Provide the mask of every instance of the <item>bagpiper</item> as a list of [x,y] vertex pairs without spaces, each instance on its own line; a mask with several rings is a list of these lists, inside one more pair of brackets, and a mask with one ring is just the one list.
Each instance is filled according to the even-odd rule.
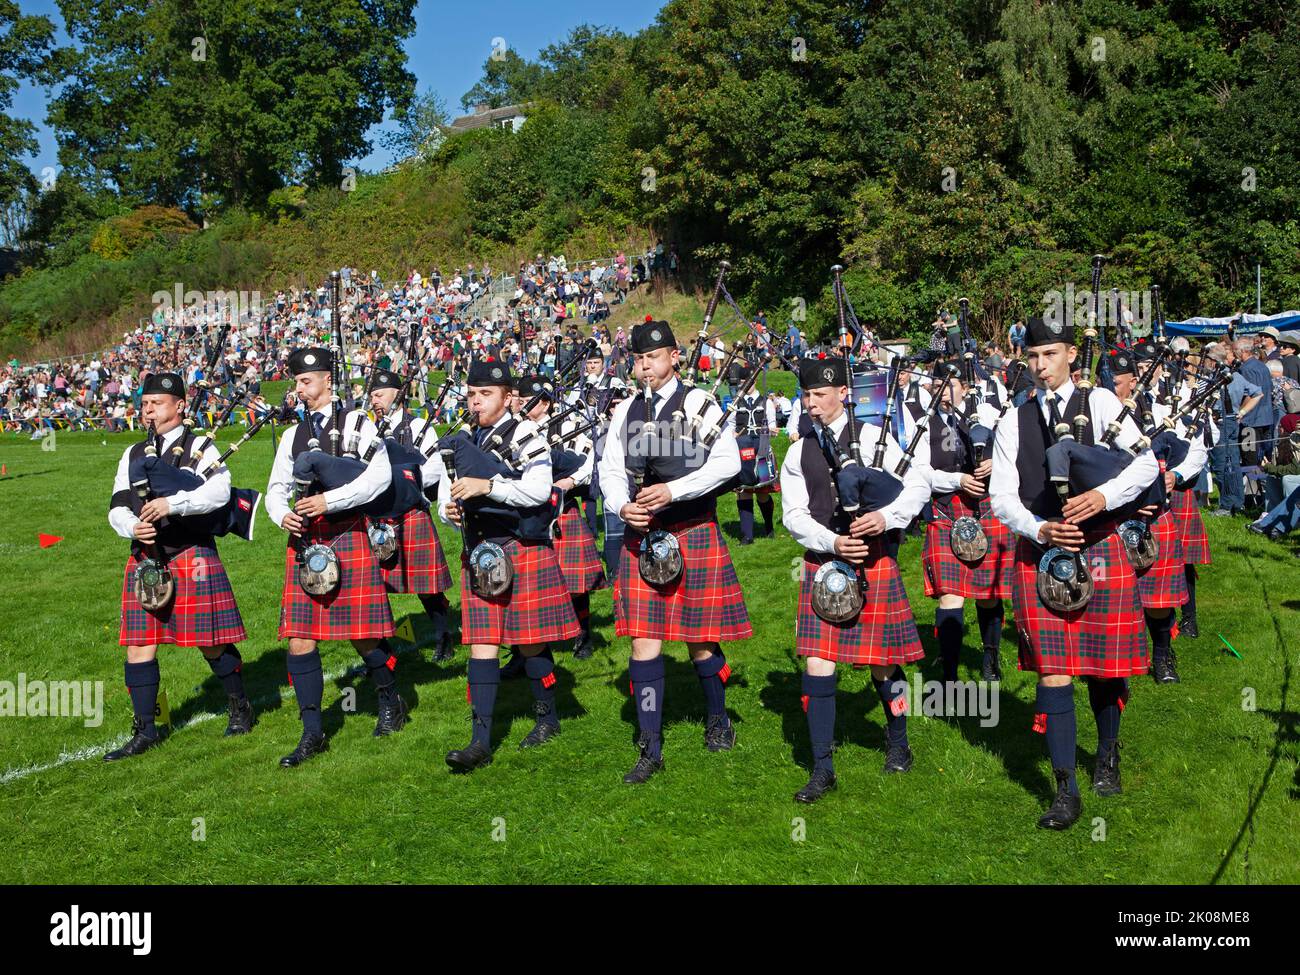
[[958,374],[939,381],[931,393],[941,400],[918,451],[918,461],[931,472],[931,488],[922,557],[925,595],[937,601],[934,632],[940,648],[943,681],[956,682],[965,629],[964,609],[966,599],[975,599],[978,630],[983,650],[981,674],[985,681],[1001,680],[1000,646],[1004,621],[1004,600],[1011,597],[1015,545],[1009,529],[993,515],[987,492],[992,463],[988,440],[1000,418],[999,410],[986,402],[978,402],[965,380]]
[[764,536],[771,537],[774,533],[774,492],[779,490],[779,482],[771,440],[778,434],[775,404],[752,388],[733,404],[734,425],[741,462],[740,484],[736,488],[740,528],[740,545],[753,544],[755,532],[754,508],[756,502],[764,521]]
[[741,469],[735,438],[718,405],[701,389],[686,386],[676,377],[681,351],[668,322],[653,320],[635,325],[630,342],[641,392],[616,407],[597,471],[607,504],[626,524],[615,592],[616,635],[631,637],[630,682],[639,725],[639,758],[623,780],[629,784],[642,784],[663,768],[662,739],[665,669],[661,650],[665,641],[685,641],[706,699],[705,745],[711,752],[732,749],[736,734],[725,708],[725,684],[731,672],[720,643],[749,638],[752,632],[742,592],[716,518],[716,495]]
[[446,762],[453,772],[467,773],[492,762],[491,729],[500,677],[499,651],[502,643],[519,648],[532,689],[536,722],[519,747],[538,747],[559,734],[554,657],[548,643],[575,638],[581,631],[551,539],[549,527],[554,517],[550,449],[535,422],[509,413],[512,379],[508,364],[489,358],[471,361],[467,381],[471,434],[461,431],[446,435],[440,443],[447,475],[439,484],[439,515],[462,531],[462,642],[469,645],[468,688],[472,727],[471,743],[446,755]]
[[288,533],[278,635],[289,640],[286,664],[304,728],[298,746],[279,761],[282,767],[295,767],[328,748],[321,715],[324,681],[318,643],[327,640],[349,640],[364,662],[379,699],[375,737],[398,732],[407,720],[407,708],[395,685],[396,656],[380,647],[380,641],[394,634],[394,623],[380,568],[370,546],[365,508],[389,488],[393,474],[385,446],[373,422],[360,410],[346,409],[334,390],[335,353],[328,348],[296,349],[288,358],[288,369],[295,378],[295,393],[304,410],[304,418],[285,432],[280,439],[267,488],[266,507],[269,518]]
[[[1018,536],[1012,601],[1019,635],[1021,669],[1039,673],[1033,729],[1045,735],[1056,784],[1056,797],[1037,825],[1062,830],[1075,823],[1082,810],[1075,772],[1076,724],[1072,677],[1085,677],[1099,733],[1093,789],[1107,796],[1120,790],[1118,738],[1121,711],[1127,699],[1127,677],[1147,672],[1147,644],[1136,578],[1116,530],[1116,510],[1138,499],[1159,473],[1157,463],[1148,450],[1139,454],[1111,480],[1064,500],[1048,476],[1048,451],[1066,431],[1081,430],[1080,442],[1093,446],[1122,409],[1113,392],[1077,387],[1070,375],[1078,354],[1072,326],[1034,316],[1027,324],[1027,362],[1035,392],[997,429],[990,488],[993,514]],[[1118,447],[1133,447],[1141,436],[1135,424],[1126,419],[1119,434]],[[1092,593],[1083,606],[1069,610],[1052,608],[1038,590],[1041,560],[1045,593],[1057,606],[1072,605],[1079,594]],[[1057,596],[1063,582],[1069,585],[1067,601]],[[1065,581],[1054,570],[1065,566]]]
[[[382,528],[396,527],[395,537],[387,541],[393,552],[380,561],[380,571],[388,593],[415,593],[432,625],[435,641],[434,661],[446,661],[454,656],[452,631],[448,621],[449,605],[446,593],[452,588],[453,580],[437,531],[432,522],[428,502],[436,498],[439,483],[444,474],[441,457],[435,447],[438,439],[424,429],[427,421],[402,408],[399,418],[390,418],[389,414],[405,381],[393,372],[377,368],[372,377],[370,403],[377,419],[385,422],[385,441],[390,457],[403,456],[410,462],[395,470],[394,476],[413,476],[406,471],[418,461],[422,503],[408,509],[394,527],[388,522]],[[428,456],[416,452],[415,445],[424,442],[429,444]],[[388,650],[387,640],[381,646]]]
[[[902,667],[925,656],[896,559],[902,531],[918,514],[930,496],[928,477],[921,465],[904,466],[901,479],[896,475],[904,456],[893,436],[868,422],[858,423],[844,406],[850,383],[845,359],[800,359],[799,374],[804,420],[799,442],[786,453],[781,470],[784,526],[804,549],[795,638],[795,653],[806,658],[802,697],[812,748],[813,766],[809,780],[794,796],[795,801],[812,804],[837,785],[833,759],[838,662],[870,667],[873,683],[883,707],[886,743],[885,773],[902,773],[911,769],[913,758],[907,735],[907,685]],[[846,480],[857,475],[868,485],[859,497],[848,498]],[[869,467],[861,462],[865,454],[873,454]]]
[[[146,439],[127,448],[119,460],[107,517],[116,534],[132,542],[122,583],[119,645],[126,647],[124,674],[133,709],[132,733],[126,744],[105,754],[107,762],[137,756],[162,740],[155,721],[161,676],[157,656],[158,645],[197,646],[228,695],[229,715],[225,736],[249,733],[255,718],[242,681],[242,660],[236,645],[247,638],[235,597],[217,549],[209,517],[231,502],[231,478],[210,439],[201,444],[183,421],[187,404],[185,383],[177,373],[154,373],[142,385],[142,419],[148,430]],[[187,466],[192,472],[198,466],[209,474],[200,486],[163,495],[151,485],[151,480]],[[172,471],[150,471],[160,466],[170,467]]]

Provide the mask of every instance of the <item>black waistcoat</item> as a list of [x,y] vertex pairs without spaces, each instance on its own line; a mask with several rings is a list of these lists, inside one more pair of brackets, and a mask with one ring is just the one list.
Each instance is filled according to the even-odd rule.
[[[1027,509],[1040,518],[1048,519],[1061,516],[1061,500],[1054,485],[1047,478],[1046,449],[1054,440],[1054,435],[1050,435],[1036,394],[1016,409],[1019,434],[1019,445],[1016,462],[1019,479],[1019,497]],[[1077,386],[1062,412],[1062,422],[1070,423],[1080,410],[1081,393]],[[1092,424],[1090,416],[1081,442],[1088,445],[1094,444]]]
[[[684,476],[704,464],[708,456],[697,438],[692,437],[688,447],[682,448],[683,441],[674,436],[682,431],[669,428],[673,415],[683,411],[688,388],[679,381],[675,392],[660,406],[655,423],[656,435],[645,464],[644,486],[667,483]],[[716,495],[727,486],[722,485],[697,498],[673,501],[655,515],[657,524],[665,526],[702,516],[716,516]],[[633,468],[632,443],[638,443],[638,453],[646,450],[639,442],[644,424],[644,393],[632,402],[623,428],[622,441],[630,472]],[[629,488],[634,498],[635,485]]]
[[[209,530],[199,528],[196,523],[205,516],[190,516],[184,517],[168,516],[166,525],[158,528],[155,544],[166,560],[195,545],[215,546],[215,542]],[[185,466],[196,438],[191,429],[185,428],[180,437],[170,446],[160,452],[161,461],[174,467]],[[127,506],[138,518],[146,502],[129,487],[123,491],[115,493],[110,500],[110,507]],[[128,452],[128,466],[143,459],[146,443],[142,441],[132,445]],[[172,453],[178,445],[183,452],[178,457]]]

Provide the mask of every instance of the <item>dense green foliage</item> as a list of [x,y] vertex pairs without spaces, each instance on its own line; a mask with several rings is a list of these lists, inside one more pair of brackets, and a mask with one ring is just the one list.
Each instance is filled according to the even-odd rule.
[[[347,260],[395,271],[409,264],[509,261],[540,248],[599,254],[648,228],[679,246],[693,285],[708,277],[719,256],[734,262],[733,292],[778,317],[804,298],[814,331],[830,317],[828,266],[841,259],[859,315],[889,336],[923,330],[937,307],[971,296],[977,332],[992,336],[1068,283],[1086,289],[1088,256],[1097,251],[1111,256],[1105,284],[1128,291],[1161,284],[1170,317],[1254,308],[1254,265],[1262,264],[1264,303],[1272,310],[1300,305],[1300,119],[1291,104],[1300,67],[1300,23],[1293,3],[986,0],[670,0],[655,23],[635,36],[584,26],[531,61],[512,51],[486,62],[483,76],[461,105],[527,104],[528,121],[518,133],[478,130],[451,137],[385,175],[360,179],[349,194],[333,180],[355,146],[331,142],[335,154],[297,170],[281,163],[295,153],[277,144],[275,173],[296,172],[305,189],[292,190],[252,173],[261,195],[214,163],[207,170],[216,197],[215,250],[261,242],[264,264],[226,258],[253,283],[267,286]],[[51,281],[15,296],[0,288],[0,344],[11,345],[118,313],[112,289],[72,318],[28,301],[33,291],[52,296],[60,287]],[[48,205],[37,220],[61,282],[89,247],[66,212]],[[392,65],[386,94],[401,102],[402,145],[430,148],[420,134],[442,111],[431,96],[415,103]],[[121,147],[68,114],[64,152],[107,173]],[[116,205],[187,203],[172,174],[150,174],[143,161]],[[63,194],[84,221],[112,216],[91,188]],[[222,84],[227,98],[270,81],[246,65]],[[133,263],[126,274],[141,295],[179,278],[164,262],[161,283]],[[368,88],[338,95],[373,109],[379,96]],[[279,142],[274,128],[256,130],[251,138]]]

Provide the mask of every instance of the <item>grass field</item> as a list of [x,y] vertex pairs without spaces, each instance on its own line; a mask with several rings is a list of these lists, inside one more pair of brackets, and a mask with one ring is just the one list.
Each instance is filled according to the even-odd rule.
[[[709,755],[702,746],[702,694],[681,646],[669,648],[665,772],[642,789],[619,781],[635,759],[633,715],[627,694],[627,640],[615,640],[609,592],[593,598],[598,650],[586,663],[558,653],[563,734],[544,748],[521,753],[515,746],[532,724],[526,682],[504,684],[498,706],[496,764],[467,778],[449,775],[442,755],[468,741],[464,653],[436,667],[414,651],[401,654],[398,681],[413,719],[395,738],[372,739],[375,699],[350,645],[325,645],[327,754],[292,772],[276,763],[297,741],[300,728],[276,632],[285,536],[260,513],[256,541],[221,546],[251,637],[240,649],[260,721],[251,736],[223,740],[225,698],[195,649],[165,648],[160,655],[175,731],[162,747],[139,759],[106,766],[98,756],[127,733],[131,714],[117,644],[120,578],[127,549],[104,516],[115,463],[133,435],[66,434],[50,449],[12,434],[0,441],[0,557],[0,680],[103,680],[106,720],[95,728],[74,717],[0,717],[0,882],[703,882],[1294,883],[1300,880],[1300,802],[1294,778],[1300,741],[1295,675],[1300,623],[1296,550],[1250,536],[1241,520],[1208,519],[1215,559],[1200,585],[1201,639],[1177,641],[1183,684],[1159,688],[1138,678],[1122,727],[1124,795],[1101,800],[1084,791],[1084,819],[1065,835],[1033,828],[1051,789],[1043,739],[1032,733],[1033,677],[1015,672],[1012,642],[1006,638],[998,725],[915,716],[909,721],[916,766],[908,776],[883,776],[883,721],[867,672],[841,672],[837,735],[840,790],[812,808],[795,806],[790,795],[806,780],[807,740],[792,642],[797,586],[790,573],[799,550],[785,534],[733,549],[757,636],[727,649],[734,670],[728,702],[739,733],[735,751]],[[933,604],[921,595],[918,540],[911,539],[900,558],[929,656],[922,673],[934,678]],[[273,442],[264,434],[233,460],[237,484],[265,488]],[[1077,687],[1081,784],[1090,776],[1096,734],[1084,691]],[[427,636],[415,597],[399,597],[393,608]],[[721,504],[724,535],[737,534],[734,501]],[[345,690],[356,687],[357,713],[344,714]],[[978,679],[977,651],[969,650],[962,668]],[[37,547],[38,532],[64,537],[47,550]],[[455,558],[457,535],[443,530],[444,543]],[[1243,655],[1226,652],[1219,633]]]

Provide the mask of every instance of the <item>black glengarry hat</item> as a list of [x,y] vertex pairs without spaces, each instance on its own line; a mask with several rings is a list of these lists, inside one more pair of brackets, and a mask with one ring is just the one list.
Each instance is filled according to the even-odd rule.
[[372,375],[371,386],[371,390],[384,389],[396,389],[400,390],[404,384],[401,378],[396,374],[388,370],[380,369],[375,369]]
[[471,387],[502,386],[513,389],[513,379],[508,364],[490,357],[489,358],[472,360],[468,370],[467,385]]
[[642,354],[650,352],[660,348],[677,348],[677,343],[668,321],[658,321],[652,320],[634,326],[631,338],[631,349],[633,353]]
[[799,385],[802,390],[830,387],[848,386],[848,373],[846,361],[841,357],[820,358],[805,357],[799,361]]
[[314,371],[332,373],[333,369],[333,359],[330,350],[325,348],[316,347],[295,350],[289,357],[288,362],[289,371],[296,377],[301,374]]
[[1037,316],[1033,316],[1026,321],[1026,348],[1030,347],[1062,343],[1075,344],[1074,327],[1054,318],[1047,320]]
[[186,385],[181,376],[177,373],[166,372],[151,374],[142,385],[141,395],[164,394],[185,398],[187,394]]

